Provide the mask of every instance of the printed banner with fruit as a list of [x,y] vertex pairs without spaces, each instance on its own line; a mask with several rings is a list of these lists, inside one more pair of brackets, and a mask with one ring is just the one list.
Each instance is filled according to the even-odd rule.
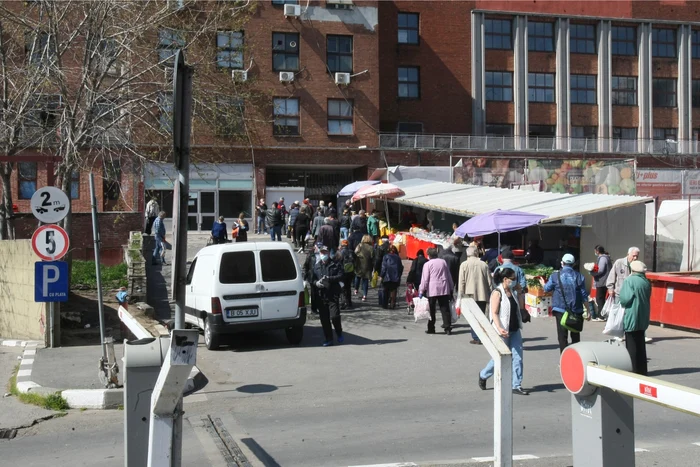
[[561,160],[544,160],[528,159],[528,167],[527,180],[531,182],[536,181],[544,182],[544,191],[559,193],[586,193],[635,195],[636,191],[634,177],[634,163],[630,161]]

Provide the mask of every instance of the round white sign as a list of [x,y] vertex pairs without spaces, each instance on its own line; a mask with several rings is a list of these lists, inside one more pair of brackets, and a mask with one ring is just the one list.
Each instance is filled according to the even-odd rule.
[[69,239],[65,230],[58,226],[54,225],[42,225],[34,233],[32,237],[32,247],[34,251],[42,260],[49,261],[53,261],[61,259],[67,252],[69,248]]
[[57,223],[64,219],[68,213],[70,205],[70,201],[67,195],[59,188],[50,186],[38,189],[33,195],[30,202],[32,212],[35,217],[40,221],[47,224],[52,224]]

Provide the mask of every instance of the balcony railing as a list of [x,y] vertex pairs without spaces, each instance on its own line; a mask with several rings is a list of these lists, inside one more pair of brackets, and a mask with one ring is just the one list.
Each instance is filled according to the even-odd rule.
[[385,149],[449,150],[502,151],[578,152],[589,153],[667,154],[700,154],[700,142],[692,140],[683,141],[661,140],[578,138],[493,136],[398,133],[380,133],[379,138],[379,147]]

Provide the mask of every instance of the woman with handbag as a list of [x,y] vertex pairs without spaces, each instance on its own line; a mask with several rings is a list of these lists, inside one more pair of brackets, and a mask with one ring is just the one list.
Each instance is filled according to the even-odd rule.
[[[494,327],[505,343],[512,350],[512,394],[529,395],[529,391],[522,388],[523,368],[523,346],[521,330],[522,326],[522,318],[516,294],[513,290],[513,285],[516,280],[516,274],[514,270],[509,268],[501,268],[494,271],[493,281],[496,288],[492,291],[490,299],[491,321]],[[494,360],[491,360],[480,373],[478,383],[480,389],[486,390],[486,381],[494,374]]]
[[369,281],[372,277],[373,267],[374,251],[372,238],[368,235],[364,235],[360,244],[355,248],[356,262],[355,267],[354,294],[357,295],[361,284],[363,293],[361,301],[366,301],[367,291],[368,293]]
[[213,226],[211,232],[212,244],[223,244],[227,242],[227,227],[223,216],[220,216]]
[[565,254],[561,261],[561,269],[550,276],[547,283],[540,277],[540,281],[545,292],[553,292],[552,308],[556,323],[560,354],[568,345],[568,334],[571,333],[571,344],[580,343],[580,333],[583,327],[584,315],[584,307],[588,299],[588,292],[585,285],[585,277],[580,273],[572,269],[575,259],[572,254]]
[[249,225],[245,218],[245,213],[241,212],[238,219],[234,223],[234,228],[235,236],[232,232],[232,236],[236,238],[236,242],[247,242],[247,233],[249,229]]

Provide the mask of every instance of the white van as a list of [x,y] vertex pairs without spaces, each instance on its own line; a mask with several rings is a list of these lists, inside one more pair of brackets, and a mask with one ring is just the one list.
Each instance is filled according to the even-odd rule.
[[207,349],[216,350],[220,345],[222,335],[251,331],[285,329],[288,342],[295,345],[301,343],[306,316],[303,281],[298,261],[290,245],[286,242],[242,242],[204,247],[199,251],[192,262],[186,278],[187,295],[185,321],[203,330]]

